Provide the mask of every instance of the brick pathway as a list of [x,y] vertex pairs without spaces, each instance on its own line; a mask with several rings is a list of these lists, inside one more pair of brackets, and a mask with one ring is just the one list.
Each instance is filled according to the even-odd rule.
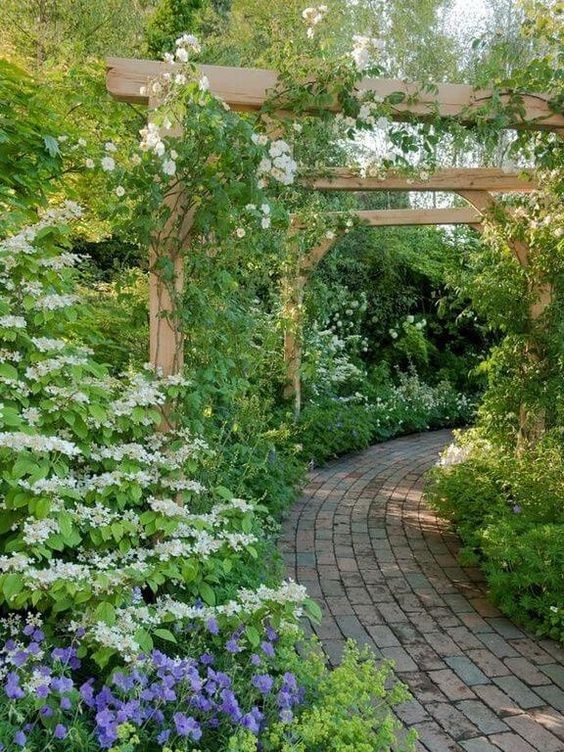
[[281,546],[291,576],[307,587],[326,615],[316,631],[333,663],[338,660],[346,637],[368,644],[381,656],[394,660],[398,677],[410,687],[414,699],[397,710],[399,718],[419,731],[419,752],[564,752],[564,651],[551,641],[534,639],[503,617],[487,599],[479,570],[461,567],[457,561],[458,539],[445,522],[437,518],[422,499],[423,475],[450,439],[448,430],[397,439],[340,460],[312,473],[302,498],[297,503],[285,525]]

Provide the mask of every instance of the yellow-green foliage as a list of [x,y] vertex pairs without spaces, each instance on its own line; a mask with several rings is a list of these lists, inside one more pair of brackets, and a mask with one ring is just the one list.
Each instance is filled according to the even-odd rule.
[[[386,684],[392,672],[391,664],[376,664],[373,654],[368,649],[360,650],[352,642],[347,645],[342,663],[332,672],[325,671],[319,682],[316,700],[291,726],[276,724],[270,734],[264,749],[280,752],[386,752],[392,749],[399,750],[397,736],[400,725],[389,709],[410,697],[404,685],[396,684],[388,691]],[[411,733],[403,739],[403,750],[412,750],[415,738]]]

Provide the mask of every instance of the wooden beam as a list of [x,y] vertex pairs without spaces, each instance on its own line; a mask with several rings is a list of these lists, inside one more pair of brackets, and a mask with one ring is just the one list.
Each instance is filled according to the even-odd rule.
[[[433,118],[437,115],[446,118],[458,118],[465,122],[472,122],[472,113],[485,106],[492,95],[492,91],[459,84],[439,84],[433,92],[421,84],[385,78],[365,78],[358,85],[359,91],[372,91],[383,98],[400,91],[406,96],[406,100],[394,106],[394,120],[404,120],[413,115],[422,120]],[[211,91],[236,110],[259,110],[276,89],[278,77],[275,71],[252,68],[241,68],[201,65],[198,69],[209,78]],[[111,57],[107,61],[107,90],[119,101],[148,104],[148,94],[141,91],[149,79],[171,70],[171,66],[165,62]],[[523,98],[523,115],[516,118],[511,127],[520,128],[564,131],[564,117],[552,111],[547,104],[548,96],[539,94],[525,94]],[[338,111],[340,105],[336,102],[327,106],[330,111]],[[506,98],[502,95],[500,99],[503,103]]]
[[368,175],[363,177],[353,170],[346,168],[331,168],[315,176],[308,176],[301,178],[300,183],[319,191],[453,191],[458,192],[462,190],[504,192],[532,192],[538,187],[534,178],[528,179],[515,172],[509,173],[497,168],[453,168],[438,170],[426,180],[411,178],[391,172],[381,177]]
[[297,420],[301,411],[301,370],[303,325],[303,297],[306,278],[303,274],[298,274],[285,276],[283,280],[283,307],[285,382],[283,391],[284,399],[293,402],[294,415]]
[[[478,211],[471,207],[459,207],[461,208],[411,209],[362,210],[347,212],[327,212],[324,216],[330,217],[347,216],[356,217],[362,224],[372,227],[399,226],[480,224],[482,220],[482,214]],[[292,226],[299,230],[304,227],[295,216],[291,215]]]

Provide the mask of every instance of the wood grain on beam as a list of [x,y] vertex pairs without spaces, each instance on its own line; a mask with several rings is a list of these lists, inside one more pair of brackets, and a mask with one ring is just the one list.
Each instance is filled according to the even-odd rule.
[[315,176],[303,177],[300,182],[318,191],[456,191],[465,190],[503,192],[529,192],[535,190],[537,186],[533,178],[529,180],[517,173],[509,173],[497,168],[450,168],[437,171],[425,180],[389,173],[382,177],[372,176],[363,177],[353,170],[345,168],[333,168]]
[[[399,80],[383,78],[372,79],[366,78],[359,83],[359,90],[369,90],[384,98],[395,92],[405,93],[407,100],[395,106],[395,119],[401,120],[413,114],[420,119],[433,117],[435,112],[443,117],[461,117],[465,120],[471,120],[471,112],[479,109],[485,105],[492,94],[487,90],[476,90],[469,85],[451,84],[439,84],[434,92],[430,92],[417,83],[408,84]],[[255,110],[260,108],[276,88],[278,75],[274,71],[252,68],[239,68],[201,65],[199,70],[209,78],[211,91],[237,110]],[[159,61],[117,58],[112,57],[107,59],[107,89],[117,100],[147,104],[148,96],[140,92],[149,79],[171,69],[170,65]],[[511,127],[564,131],[564,117],[551,111],[544,95],[523,95],[524,117],[514,123]],[[336,112],[339,106],[335,103],[328,108]]]
[[[356,217],[363,225],[373,227],[399,226],[438,225],[459,225],[464,224],[473,225],[482,223],[482,214],[478,211],[471,207],[462,207],[458,208],[412,209],[364,210],[345,212],[328,212],[323,215],[329,217],[348,216]],[[299,221],[292,216],[292,224],[297,230],[304,227]]]

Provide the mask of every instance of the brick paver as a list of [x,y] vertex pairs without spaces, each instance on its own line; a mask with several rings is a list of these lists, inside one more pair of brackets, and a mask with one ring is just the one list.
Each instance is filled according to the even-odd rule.
[[326,618],[315,629],[332,664],[339,661],[346,638],[353,638],[372,647],[377,657],[395,660],[397,677],[409,687],[414,699],[397,710],[398,718],[419,731],[418,751],[424,752],[500,752],[564,752],[564,651],[550,640],[538,640],[507,620],[488,599],[482,576],[476,568],[462,568],[457,561],[459,541],[446,522],[439,519],[425,503],[422,492],[424,472],[434,464],[441,449],[451,440],[447,430],[396,439],[341,459],[312,472],[302,497],[295,505],[284,527],[280,545],[290,575],[306,586],[322,607]]

